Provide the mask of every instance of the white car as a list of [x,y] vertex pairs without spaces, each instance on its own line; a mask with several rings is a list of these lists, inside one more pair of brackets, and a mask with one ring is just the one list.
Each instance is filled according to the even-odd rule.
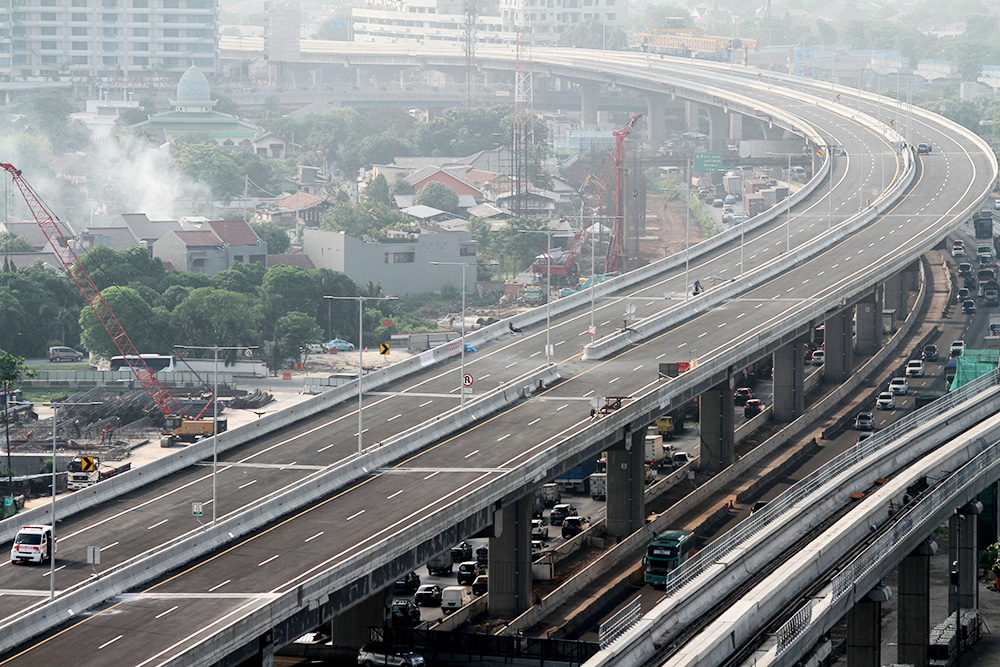
[[813,352],[811,356],[811,364],[814,366],[820,366],[824,364],[825,358],[825,351],[821,349]]
[[876,401],[876,409],[881,410],[894,410],[895,406],[894,395],[890,392],[886,391],[879,394]]
[[16,534],[10,556],[11,563],[16,564],[23,562],[31,562],[35,563],[48,562],[55,550],[52,529],[50,525],[41,524],[39,525],[24,525]]
[[534,539],[536,540],[531,540],[531,553],[532,557],[536,556],[544,551],[544,543],[540,540]]
[[908,380],[904,377],[896,377],[891,379],[888,385],[888,391],[895,396],[900,395],[906,395],[908,392]]
[[952,343],[950,347],[950,356],[953,357],[961,356],[964,352],[965,346],[964,340],[957,340]]
[[957,258],[958,257],[967,257],[966,251],[964,246],[957,243],[953,244],[952,251],[952,256]]
[[906,367],[905,373],[907,377],[923,377],[925,374],[925,367],[924,360],[910,360]]
[[548,527],[542,519],[532,519],[531,524],[531,538],[534,540],[547,540],[549,536]]

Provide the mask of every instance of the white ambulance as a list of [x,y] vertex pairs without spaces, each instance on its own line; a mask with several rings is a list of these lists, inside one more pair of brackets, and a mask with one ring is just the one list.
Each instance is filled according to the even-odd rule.
[[14,565],[25,561],[36,563],[47,562],[55,550],[53,542],[53,534],[51,525],[25,525],[17,532],[10,555],[11,561]]

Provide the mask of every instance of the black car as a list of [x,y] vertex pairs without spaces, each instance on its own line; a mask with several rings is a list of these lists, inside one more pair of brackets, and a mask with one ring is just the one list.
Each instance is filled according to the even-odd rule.
[[583,532],[585,520],[581,517],[577,516],[567,516],[563,522],[561,529],[561,534],[564,539],[569,539]]
[[488,575],[479,575],[472,584],[472,592],[476,595],[481,595],[488,592]]
[[922,353],[922,359],[925,361],[937,361],[939,357],[938,347],[932,344],[924,346]]
[[963,314],[975,314],[976,310],[976,302],[970,299],[966,299],[962,304],[962,310]]
[[763,402],[759,399],[748,399],[744,406],[744,417],[748,419],[752,418],[760,414],[764,408]]
[[396,581],[394,588],[394,594],[413,594],[420,586],[420,578],[418,574],[414,572],[410,572],[403,577]]
[[556,526],[561,526],[567,516],[573,516],[577,514],[577,510],[573,505],[564,503],[555,505],[550,512],[550,524]]
[[972,272],[972,268],[970,263],[966,262],[963,262],[958,264],[958,275],[961,277],[966,277],[971,276]]
[[963,287],[958,290],[956,297],[956,303],[962,303],[966,300],[971,298],[971,291],[967,288]]
[[404,599],[393,600],[390,612],[390,618],[393,627],[414,627],[420,624],[421,620],[421,613],[419,608],[412,600]]
[[465,540],[451,548],[452,559],[453,563],[459,563],[473,559],[473,546]]
[[473,583],[475,579],[480,573],[478,563],[475,561],[466,561],[459,565],[457,573],[457,583],[460,585],[468,585]]
[[927,143],[919,143],[917,147],[917,154],[927,154],[931,153],[931,145]]
[[441,587],[435,584],[424,584],[419,587],[414,595],[414,602],[419,606],[440,606],[442,601],[442,591]]
[[735,390],[734,395],[734,402],[736,406],[742,406],[746,404],[747,400],[756,397],[752,389],[748,387],[740,387]]

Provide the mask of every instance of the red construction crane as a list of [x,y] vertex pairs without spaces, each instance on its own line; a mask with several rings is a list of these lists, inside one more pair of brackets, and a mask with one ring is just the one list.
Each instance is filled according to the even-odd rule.
[[531,270],[535,275],[545,276],[551,267],[551,274],[554,281],[569,284],[575,284],[579,272],[576,268],[576,264],[588,235],[590,228],[577,230],[574,234],[573,241],[568,249],[551,248],[551,264],[545,253],[538,255],[531,266]]
[[614,164],[615,168],[615,200],[614,227],[606,259],[606,272],[620,271],[624,269],[625,248],[624,239],[624,217],[625,199],[623,195],[624,183],[624,162],[625,145],[637,121],[641,118],[641,113],[632,116],[623,128],[614,132],[615,142]]
[[206,435],[206,430],[204,422],[208,422],[207,434],[211,434],[211,421],[201,419],[210,402],[194,420],[188,418],[182,406],[157,379],[154,372],[150,370],[89,274],[77,257],[70,242],[60,227],[61,221],[50,211],[23,177],[21,171],[9,163],[0,163],[1,167],[9,173],[20,191],[32,215],[45,235],[68,275],[74,282],[138,380],[166,417],[165,434],[176,435],[185,440],[192,440],[199,435]]

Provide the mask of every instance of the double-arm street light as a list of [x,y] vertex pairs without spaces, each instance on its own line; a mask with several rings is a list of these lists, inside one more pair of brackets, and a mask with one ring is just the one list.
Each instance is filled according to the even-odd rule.
[[49,574],[50,580],[50,601],[54,599],[55,585],[55,562],[56,540],[56,475],[57,467],[56,462],[57,448],[58,412],[59,407],[68,407],[100,405],[102,402],[53,402],[42,404],[53,409],[53,423],[51,483],[51,506],[50,513],[52,542],[50,546],[49,560],[50,568]]
[[496,265],[496,261],[486,264],[482,264],[475,262],[470,263],[458,262],[451,262],[431,261],[430,264],[436,266],[460,266],[462,270],[461,311],[461,326],[460,381],[459,387],[460,393],[460,407],[464,407],[466,390],[464,369],[465,365],[465,337],[466,331],[465,324],[466,302],[466,270],[468,267],[489,266]]
[[550,365],[551,361],[550,328],[551,319],[550,315],[551,311],[550,307],[551,297],[551,270],[552,266],[551,255],[551,239],[553,234],[560,233],[558,230],[533,230],[519,229],[517,233],[528,234],[545,234],[547,239],[546,254],[547,263],[546,278],[546,337],[545,348],[546,366]]
[[386,301],[397,300],[399,297],[392,296],[380,297],[356,296],[333,296],[325,295],[323,299],[348,301],[350,300],[357,301],[359,309],[359,331],[358,348],[359,358],[358,381],[358,445],[357,452],[360,456],[363,450],[362,384],[363,362],[363,317],[364,303],[367,301]]
[[191,349],[213,350],[214,367],[213,372],[213,396],[212,400],[213,408],[213,453],[212,476],[212,525],[216,524],[218,502],[217,495],[218,449],[218,355],[220,350],[224,351],[233,350],[242,351],[248,356],[252,356],[252,350],[257,349],[257,346],[205,346],[175,345],[176,348]]

